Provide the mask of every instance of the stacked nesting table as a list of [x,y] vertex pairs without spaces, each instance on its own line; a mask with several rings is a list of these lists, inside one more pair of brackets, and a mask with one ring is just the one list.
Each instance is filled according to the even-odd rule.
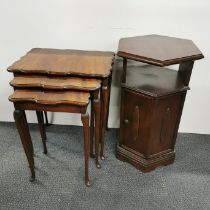
[[85,184],[90,187],[90,182],[88,174],[89,135],[89,115],[87,111],[87,107],[90,99],[91,103],[90,153],[93,158],[93,139],[95,131],[95,155],[97,168],[101,168],[98,158],[98,153],[99,141],[101,142],[100,155],[101,159],[104,159],[104,150],[105,134],[108,118],[108,110],[110,95],[110,91],[112,71],[112,66],[114,57],[114,53],[110,52],[85,51],[75,50],[41,49],[37,48],[32,50],[8,68],[8,71],[14,73],[14,78],[10,83],[14,88],[14,92],[9,99],[13,102],[15,107],[14,116],[21,139],[29,164],[31,171],[31,180],[35,180],[35,175],[33,153],[33,148],[25,114],[25,110],[32,110],[36,111],[44,148],[44,153],[47,153],[46,138],[43,116],[43,111],[63,112],[76,113],[80,113],[84,128],[85,166]]
[[[148,35],[146,36],[128,37],[120,40],[117,55],[123,58],[122,89],[121,103],[120,136],[117,148],[117,158],[130,163],[143,172],[149,172],[159,166],[173,163],[175,157],[175,153],[174,149],[178,130],[183,108],[186,94],[189,89],[189,84],[194,62],[195,61],[204,57],[201,52],[191,40],[182,39],[171,37],[155,35]],[[179,63],[178,71],[164,67]]]

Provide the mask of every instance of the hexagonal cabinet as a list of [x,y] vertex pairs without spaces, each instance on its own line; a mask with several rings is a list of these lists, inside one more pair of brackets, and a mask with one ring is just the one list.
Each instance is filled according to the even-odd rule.
[[160,165],[165,165],[173,162],[175,154],[174,151],[174,147],[183,105],[186,93],[188,89],[179,78],[177,72],[173,70],[149,66],[144,67],[136,67],[136,69],[128,68],[127,74],[126,83],[122,85],[121,111],[120,132],[120,139],[117,151],[117,156],[118,158],[129,162],[141,170],[145,172],[149,171]]
[[[120,42],[117,55],[123,58],[123,72],[121,88],[120,138],[117,147],[117,158],[130,163],[143,172],[148,172],[161,165],[166,165],[172,163],[175,157],[175,153],[174,149],[186,93],[189,88],[189,83],[194,60],[203,58],[203,55],[193,43],[192,41],[167,37],[153,35],[149,36],[138,37],[123,39]],[[159,67],[162,66],[172,65],[170,64],[180,64],[178,71],[167,68]],[[140,61],[151,65],[143,65],[136,61]],[[135,61],[127,61],[127,59]]]

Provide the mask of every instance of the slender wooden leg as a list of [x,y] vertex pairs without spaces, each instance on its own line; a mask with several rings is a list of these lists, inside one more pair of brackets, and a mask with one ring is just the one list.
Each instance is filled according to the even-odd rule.
[[101,123],[102,121],[101,137],[101,145],[100,156],[101,160],[104,160],[105,159],[104,154],[105,135],[106,131],[106,121],[108,102],[108,87],[107,89],[108,83],[108,79],[104,79],[106,80],[103,80],[102,85],[102,92],[101,90],[102,98],[102,110],[101,108],[102,114],[102,118]]
[[108,108],[107,112],[106,121],[106,130],[108,131],[109,130],[108,125],[109,114],[110,102],[111,89],[112,77],[112,73],[111,76],[109,78],[108,84],[109,82],[108,89],[108,107],[106,108]]
[[35,169],[34,164],[33,151],[33,147],[30,134],[25,114],[25,112],[21,110],[15,110],[14,113],[14,117],[16,125],[17,128],[19,133],[24,150],[29,164],[30,172],[31,170],[31,175],[30,180],[31,182],[35,180]]
[[44,111],[45,121],[46,126],[49,126],[47,113],[48,112]]
[[81,119],[83,124],[84,136],[84,148],[85,164],[85,185],[89,187],[91,184],[89,177],[88,169],[88,165],[89,149],[89,114],[87,113],[81,115]]
[[93,98],[93,94],[91,94],[91,120],[90,125],[91,123],[90,128],[90,156],[91,158],[95,158],[94,151],[93,153],[93,148],[94,142],[93,144],[94,140],[94,117],[95,119],[94,112]]
[[[33,141],[29,141],[28,143],[32,153],[34,156],[34,150],[32,142]],[[27,124],[27,119],[25,111],[23,112],[24,116],[25,120],[26,118],[26,122]],[[30,131],[29,134],[30,136]],[[28,124],[27,125],[28,127]]]
[[38,124],[41,136],[43,146],[44,150],[44,154],[47,154],[46,138],[46,132],[44,122],[43,112],[41,111],[36,111],[37,118],[38,120]]
[[99,91],[95,92],[94,101],[93,105],[94,104],[95,120],[95,146],[96,166],[97,168],[101,168],[101,166],[99,162],[99,156],[98,152],[99,146],[100,133],[101,123],[100,119],[101,109],[101,102],[98,96],[98,92]]

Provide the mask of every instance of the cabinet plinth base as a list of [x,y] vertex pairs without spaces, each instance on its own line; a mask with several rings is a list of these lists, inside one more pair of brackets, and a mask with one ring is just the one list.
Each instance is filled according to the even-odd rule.
[[165,166],[173,163],[175,158],[175,152],[171,150],[165,151],[156,155],[152,156],[149,158],[148,159],[144,157],[140,154],[139,155],[135,152],[134,154],[133,152],[126,149],[118,145],[117,146],[117,150],[116,155],[117,159],[122,160],[120,161],[128,162],[139,170],[145,173],[149,172],[161,166]]

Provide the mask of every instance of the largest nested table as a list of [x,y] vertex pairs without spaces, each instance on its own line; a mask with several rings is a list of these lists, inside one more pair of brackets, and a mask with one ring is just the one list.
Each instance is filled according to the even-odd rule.
[[[71,76],[78,76],[88,78],[95,78],[100,79],[102,83],[100,92],[101,96],[102,107],[101,118],[101,142],[105,142],[105,133],[107,125],[108,119],[109,106],[111,85],[112,73],[112,68],[114,57],[114,52],[89,51],[75,50],[65,49],[67,50],[53,49],[34,48],[8,68],[8,71],[14,73],[14,75],[27,74],[53,75],[65,77]],[[105,158],[102,154],[101,159]]]

